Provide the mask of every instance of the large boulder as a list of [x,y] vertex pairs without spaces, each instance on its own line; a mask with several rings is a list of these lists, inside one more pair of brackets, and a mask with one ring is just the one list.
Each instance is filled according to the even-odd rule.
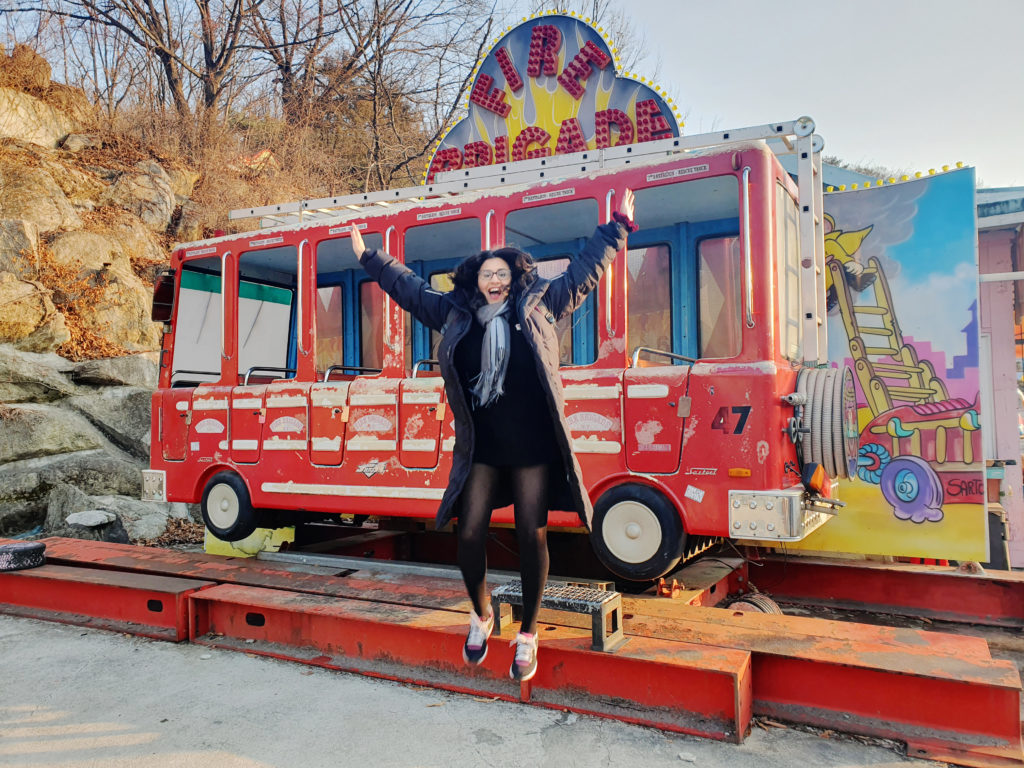
[[38,404],[18,404],[3,411],[0,433],[0,462],[8,462],[104,447],[105,442],[98,430],[79,414],[48,405]]
[[75,365],[71,375],[76,383],[112,386],[140,387],[150,389],[155,389],[159,372],[157,362],[144,354],[85,361]]
[[44,529],[46,533],[74,532],[68,530],[69,517],[86,511],[110,513],[119,521],[130,540],[135,541],[154,539],[166,531],[168,519],[172,517],[188,519],[188,510],[184,504],[172,504],[161,502],[149,502],[118,496],[90,496],[71,486],[59,485],[49,493]]
[[90,311],[79,315],[84,328],[111,343],[129,351],[137,352],[155,350],[159,347],[161,336],[161,325],[151,321],[152,289],[130,271],[108,270],[96,276],[101,288],[98,298]]
[[22,277],[30,277],[34,275],[36,254],[39,242],[38,229],[32,222],[18,219],[0,219],[0,271],[6,271]]
[[66,399],[67,405],[83,415],[113,443],[126,452],[144,461],[148,459],[150,451],[151,403],[151,390],[131,387],[110,387],[86,394],[80,394]]
[[43,165],[45,169],[64,194],[70,204],[78,211],[90,211],[96,208],[109,186],[95,174],[81,170],[52,156],[48,156],[43,159]]
[[0,464],[0,536],[26,531],[44,523],[48,506],[48,495],[54,487],[62,484],[75,487],[83,493],[95,495],[123,495],[137,499],[141,494],[141,464],[122,459],[117,453],[99,449],[35,458]]
[[12,346],[0,344],[0,403],[13,403],[31,401],[39,402],[55,400],[74,393],[76,389],[57,363],[61,359],[55,355],[42,355],[19,351]]
[[170,179],[159,163],[152,161],[142,161],[135,166],[135,171],[123,174],[111,188],[107,191],[102,200],[104,204],[120,207],[138,216],[148,228],[155,232],[164,232],[170,223],[175,205],[175,198]]
[[[41,167],[25,164],[23,153],[1,152],[0,157],[0,189],[4,190],[0,198],[0,219],[23,219],[35,225],[40,233],[81,228],[82,221],[61,188],[48,171]],[[0,100],[0,117],[4,111],[2,100]]]
[[30,142],[53,149],[70,133],[81,130],[81,124],[66,112],[24,92],[5,87],[0,87],[0,137],[8,137]]
[[74,133],[67,136],[60,145],[60,148],[68,152],[77,153],[87,149],[97,149],[102,147],[102,140],[95,135]]
[[200,177],[199,173],[188,168],[174,167],[167,167],[166,172],[169,179],[171,188],[178,203],[183,203],[185,199],[190,198]]
[[153,283],[159,271],[168,265],[168,256],[164,246],[156,234],[142,223],[138,217],[119,209],[107,209],[102,232],[116,242],[137,275]]
[[9,272],[0,272],[0,343],[11,343],[24,350],[36,352],[52,351],[70,338],[63,316],[57,310],[52,300],[50,291],[40,283],[22,279]]
[[32,333],[14,342],[14,346],[24,351],[38,353],[52,352],[71,339],[71,334],[66,324],[64,315],[58,311],[46,317],[42,323]]
[[100,272],[109,266],[122,271],[130,271],[130,264],[118,241],[114,237],[107,234],[81,230],[60,233],[53,237],[49,243],[50,258],[55,264],[75,269],[82,275],[92,272]]

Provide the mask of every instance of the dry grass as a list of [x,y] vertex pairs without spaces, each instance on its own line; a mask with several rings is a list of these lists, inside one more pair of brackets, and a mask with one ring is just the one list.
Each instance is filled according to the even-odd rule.
[[205,527],[201,524],[189,520],[177,518],[169,518],[165,532],[156,538],[139,542],[146,546],[168,546],[186,544],[200,544],[204,543]]

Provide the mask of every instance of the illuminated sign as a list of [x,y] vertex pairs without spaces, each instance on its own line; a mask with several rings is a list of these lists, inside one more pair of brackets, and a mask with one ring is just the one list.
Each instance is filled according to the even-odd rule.
[[468,115],[449,130],[436,148],[427,169],[427,184],[440,172],[584,151],[679,136],[680,131],[670,102],[652,86],[634,79],[616,75],[615,53],[600,33],[583,20],[570,15],[548,14],[528,20],[508,31],[492,48],[476,71],[468,101]]

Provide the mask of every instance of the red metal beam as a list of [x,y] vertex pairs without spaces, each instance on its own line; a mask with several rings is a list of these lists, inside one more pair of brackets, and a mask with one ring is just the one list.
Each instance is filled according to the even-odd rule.
[[590,651],[591,633],[571,628],[542,626],[541,664],[536,677],[521,688],[508,680],[513,630],[491,638],[487,660],[480,667],[469,667],[460,660],[465,631],[465,618],[453,612],[406,607],[399,611],[392,606],[237,586],[223,585],[194,594],[192,640],[202,644],[239,649],[312,664],[474,694],[526,700],[539,705],[573,710],[718,739],[741,742],[749,727],[751,694],[750,659],[746,652],[701,647],[669,640],[632,638],[613,654]]
[[670,637],[695,643],[751,651],[754,661],[754,713],[851,732],[907,741],[916,755],[971,766],[1024,765],[1021,743],[1021,680],[1013,662],[992,659],[984,639],[933,632],[724,610],[685,607],[677,616],[636,616],[624,619],[625,631],[651,637]]
[[769,557],[750,569],[750,580],[762,591],[777,599],[789,602],[809,603],[898,615],[919,616],[935,619],[998,626],[1024,628],[1024,572],[987,571],[982,574],[963,573],[953,567],[822,560],[806,558]]
[[37,568],[0,573],[0,612],[9,614],[132,633],[164,640],[181,641],[188,637],[187,596],[213,584],[208,582],[111,571],[103,571],[46,564]]

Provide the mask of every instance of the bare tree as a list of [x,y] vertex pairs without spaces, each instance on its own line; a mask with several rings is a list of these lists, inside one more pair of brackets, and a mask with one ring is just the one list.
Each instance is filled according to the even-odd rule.
[[182,119],[192,115],[187,78],[195,78],[201,89],[201,106],[204,112],[213,112],[232,82],[238,53],[243,47],[243,22],[264,0],[59,0],[54,4],[21,3],[17,10],[71,20],[94,30],[105,28],[117,30],[142,52],[159,60],[168,98]]
[[627,71],[633,71],[639,67],[650,68],[643,74],[656,79],[661,61],[651,60],[644,36],[632,22],[624,4],[615,0],[530,0],[531,13],[538,13],[547,10],[553,10],[564,13],[574,12],[579,16],[589,20],[592,26],[603,28],[608,37],[619,51],[619,60],[623,69]]

